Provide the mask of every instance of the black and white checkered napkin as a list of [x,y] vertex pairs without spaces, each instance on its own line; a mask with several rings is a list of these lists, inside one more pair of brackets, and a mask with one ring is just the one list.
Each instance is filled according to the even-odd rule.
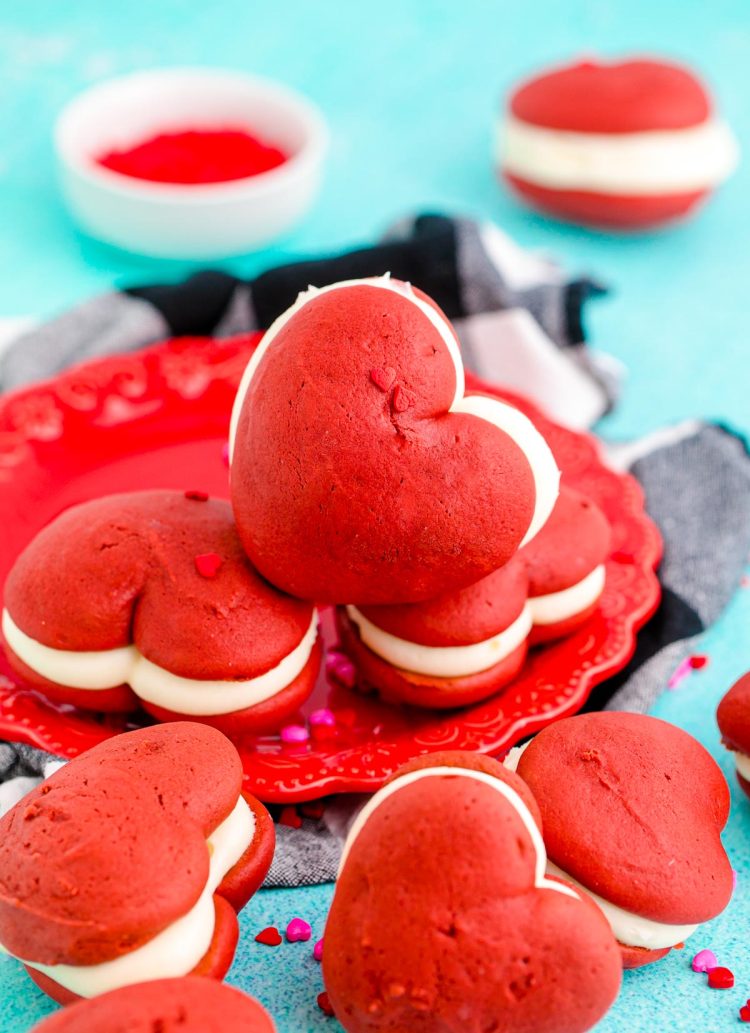
[[[0,364],[0,391],[49,376],[77,361],[141,347],[176,334],[227,336],[268,326],[308,286],[389,273],[422,288],[436,300],[458,329],[466,366],[485,380],[500,383],[533,399],[552,419],[578,430],[592,426],[615,402],[622,369],[613,359],[586,346],[582,320],[584,303],[604,290],[591,279],[570,279],[557,264],[524,251],[496,227],[432,214],[400,222],[380,244],[331,258],[298,262],[270,270],[249,282],[218,272],[202,272],[178,285],[134,288],[101,296],[16,340]],[[666,553],[659,573],[664,597],[656,615],[640,633],[634,658],[624,671],[595,688],[587,708],[646,711],[666,685],[670,675],[692,651],[695,639],[719,616],[739,582],[750,550],[750,458],[745,440],[726,427],[692,421],[631,444],[608,449],[611,463],[634,474],[644,488],[648,511],[663,532]],[[305,820],[300,830],[278,825],[278,848],[267,886],[295,886],[333,880],[340,851],[340,838],[353,804],[340,800],[327,808],[324,821]],[[53,757],[28,747],[0,743],[0,813],[52,770]]]

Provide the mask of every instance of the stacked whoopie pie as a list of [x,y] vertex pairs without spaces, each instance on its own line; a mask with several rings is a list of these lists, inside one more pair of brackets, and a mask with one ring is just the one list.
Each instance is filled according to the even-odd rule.
[[94,500],[69,509],[39,533],[18,559],[7,580],[2,626],[8,658],[23,680],[56,701],[103,712],[141,707],[160,721],[188,717],[236,735],[278,730],[311,694],[321,662],[315,603],[337,604],[340,639],[360,671],[360,681],[392,700],[433,708],[467,705],[495,693],[519,672],[530,643],[571,633],[595,610],[602,591],[610,537],[606,520],[593,503],[559,484],[559,470],[539,430],[514,407],[486,395],[466,392],[458,341],[448,319],[424,293],[387,276],[309,290],[271,326],[248,364],[235,404],[231,429],[231,506],[196,492],[140,492]]

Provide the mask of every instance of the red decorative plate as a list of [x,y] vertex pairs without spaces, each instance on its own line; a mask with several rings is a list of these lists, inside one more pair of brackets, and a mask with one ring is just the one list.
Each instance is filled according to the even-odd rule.
[[[327,704],[339,714],[338,732],[334,739],[302,746],[285,746],[276,736],[238,741],[250,787],[268,802],[301,801],[332,792],[373,790],[402,762],[418,753],[449,747],[496,753],[583,704],[594,685],[623,667],[633,652],[636,631],[656,608],[660,591],[654,572],[661,548],[657,529],[644,513],[641,489],[633,479],[608,470],[599,459],[596,439],[555,426],[524,399],[509,397],[536,422],[552,447],[566,482],[596,499],[613,525],[614,543],[600,610],[580,632],[562,642],[534,650],[519,678],[496,697],[464,710],[438,714],[391,707],[327,682],[323,676],[305,711]],[[218,341],[182,338],[133,354],[92,362],[2,400],[0,410],[0,585],[18,553],[39,529],[69,505],[116,491],[150,488],[199,489],[227,497],[227,471],[222,455],[234,393],[257,336]],[[55,707],[19,683],[0,654],[0,736],[37,745],[68,758],[129,726],[122,717],[101,718],[67,707]],[[468,376],[468,387],[507,396]],[[331,642],[330,619],[323,624]]]

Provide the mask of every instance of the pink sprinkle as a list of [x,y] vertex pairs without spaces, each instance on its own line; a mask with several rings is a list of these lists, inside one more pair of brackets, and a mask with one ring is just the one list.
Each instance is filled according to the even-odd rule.
[[676,689],[680,684],[688,675],[692,668],[689,656],[680,663],[668,680],[667,687],[672,690]]
[[325,708],[321,708],[312,712],[309,716],[309,723],[311,727],[320,726],[334,727],[336,723],[336,717],[332,710]]
[[356,668],[350,659],[344,654],[335,650],[329,652],[326,659],[326,668],[327,674],[334,678],[347,688],[354,688],[356,681]]
[[700,973],[707,972],[717,967],[717,960],[715,955],[710,949],[704,949],[695,954],[692,960],[691,966],[694,972]]
[[287,743],[302,743],[308,741],[309,737],[309,732],[303,725],[287,725],[282,728],[280,734],[282,742]]
[[323,938],[322,938],[316,942],[314,946],[313,955],[314,959],[319,962],[322,960],[323,950]]
[[738,875],[737,871],[733,869],[732,872],[732,891],[736,890],[738,879]]
[[312,931],[310,924],[298,917],[294,917],[289,923],[286,929],[286,937],[288,942],[308,941],[311,937]]
[[222,446],[221,455],[222,461],[228,468],[230,464],[229,459],[229,443],[227,442]]

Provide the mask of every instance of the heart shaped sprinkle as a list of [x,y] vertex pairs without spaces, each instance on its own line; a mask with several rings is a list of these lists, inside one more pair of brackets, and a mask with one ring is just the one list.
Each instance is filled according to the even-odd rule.
[[397,413],[404,413],[413,403],[413,399],[405,389],[398,383],[393,391],[392,400],[392,409]]
[[322,960],[323,950],[323,937],[315,943],[313,951],[313,957],[316,961],[320,962]]
[[295,917],[289,923],[286,929],[286,938],[288,942],[306,942],[311,938],[312,932],[311,925],[301,918]]
[[333,711],[327,708],[320,708],[311,713],[308,720],[311,727],[322,726],[334,727],[336,723],[336,719]]
[[373,384],[386,394],[389,391],[396,377],[396,371],[390,366],[384,367],[377,367],[370,370],[370,378]]
[[255,940],[261,944],[273,947],[278,946],[282,943],[282,938],[277,927],[266,927],[256,935]]
[[740,1020],[744,1023],[750,1022],[750,998],[746,1004],[742,1006],[739,1010],[739,1014]]
[[209,498],[208,494],[202,491],[194,490],[189,490],[185,492],[185,498],[189,500],[205,502]]
[[194,561],[197,572],[204,578],[211,579],[215,577],[223,564],[223,558],[215,553],[207,553],[196,556]]
[[332,1017],[334,1016],[334,1012],[330,1002],[329,996],[327,992],[323,991],[316,998],[318,1006],[325,1015]]
[[710,949],[703,949],[696,953],[693,958],[691,964],[693,971],[699,973],[706,972],[717,967],[717,960],[715,955]]
[[356,681],[356,668],[347,655],[335,650],[331,650],[326,657],[326,673],[347,688],[354,688]]
[[714,967],[708,971],[708,986],[715,989],[728,989],[734,987],[734,976],[730,969],[723,967]]
[[299,829],[302,825],[302,819],[294,806],[287,806],[282,809],[278,823],[281,825],[295,829]]
[[283,742],[289,744],[295,744],[307,742],[309,738],[309,731],[302,725],[287,725],[282,728],[280,732],[280,737]]

